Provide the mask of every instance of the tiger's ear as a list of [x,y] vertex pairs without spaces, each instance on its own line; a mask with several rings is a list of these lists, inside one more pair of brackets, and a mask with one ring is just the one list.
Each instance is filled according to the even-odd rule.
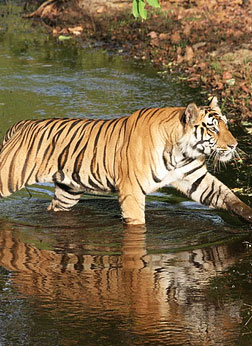
[[183,118],[183,122],[186,124],[193,125],[196,123],[199,118],[199,110],[195,103],[190,103],[186,108]]
[[218,100],[216,96],[214,96],[209,99],[209,103],[208,106],[212,108],[220,107],[218,105]]

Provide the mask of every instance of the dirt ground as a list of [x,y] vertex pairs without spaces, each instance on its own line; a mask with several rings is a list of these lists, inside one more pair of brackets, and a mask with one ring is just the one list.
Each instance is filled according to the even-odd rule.
[[224,111],[228,113],[230,122],[242,122],[252,134],[252,97],[252,0],[172,0],[160,1],[161,9],[154,10],[148,7],[148,20],[136,20],[131,13],[131,1],[118,2],[112,6],[109,5],[110,1],[96,4],[89,1],[87,6],[80,4],[81,0],[49,0],[32,13],[27,9],[30,18],[40,17],[50,32],[59,40],[73,38],[93,44],[100,43],[104,48],[139,59],[150,62],[159,69],[160,74],[164,76],[168,73],[173,73],[177,77],[194,87],[200,86],[218,97]]

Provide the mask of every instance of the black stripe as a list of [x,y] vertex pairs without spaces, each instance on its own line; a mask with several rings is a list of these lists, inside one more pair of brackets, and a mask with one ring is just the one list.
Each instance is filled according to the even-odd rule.
[[217,193],[217,192],[216,190],[208,200],[207,202],[208,204],[206,205],[212,205],[213,198],[214,198]]
[[[56,133],[52,139],[51,143],[49,144],[52,144],[48,146],[48,150],[49,150],[51,146],[51,150],[47,159],[47,165],[53,155],[56,149],[58,149],[56,143],[57,145],[57,142],[60,136],[64,130],[64,128],[61,129]],[[45,159],[45,156],[44,157]]]
[[97,185],[91,178],[90,175],[88,179],[88,184],[93,188],[96,190],[102,190],[102,188]]
[[[28,151],[26,155],[26,157],[21,173],[21,181],[22,185],[26,183],[25,179],[25,175],[27,172],[27,164],[30,159],[30,156],[33,149],[33,146],[31,146]],[[34,143],[35,138],[33,141]],[[29,176],[31,175],[30,173]],[[34,167],[33,168],[34,170]]]
[[58,119],[58,122],[59,124],[58,128],[59,130],[62,126],[64,130],[65,128],[65,126],[72,120],[68,118],[61,118],[63,119]]
[[195,192],[202,181],[205,177],[207,173],[207,172],[204,174],[195,181],[194,182],[192,185],[192,186],[189,192],[189,196],[193,195],[191,194]]
[[[34,171],[37,166],[35,163],[31,171],[30,172],[29,176],[28,177],[25,182],[25,184],[29,184],[29,181]],[[38,182],[37,177],[36,175],[35,178],[35,182]]]
[[68,159],[69,150],[70,144],[68,144],[63,150],[59,156],[58,159],[58,168],[61,172],[63,170],[66,163]]
[[[79,193],[75,195],[71,193],[70,196],[66,195],[67,194],[62,194],[62,195],[61,197],[69,201],[73,201],[75,202],[79,200],[79,195],[80,195]],[[64,203],[69,203],[66,201],[67,202],[63,201],[61,201]],[[54,196],[54,198],[55,200],[55,197],[58,198],[57,196]],[[77,195],[77,199],[76,197]]]
[[77,184],[82,185],[82,183],[80,179],[79,173],[75,171],[72,173],[72,178]]
[[141,110],[140,108],[138,115],[137,114],[138,119],[146,112],[150,109],[152,108],[142,108]]
[[[97,163],[96,168],[96,172],[92,174],[94,175],[96,180],[102,181],[101,180],[100,170],[99,163]],[[96,177],[97,174],[98,178],[98,180]]]
[[204,132],[205,132],[203,127],[200,128],[201,132],[201,139],[203,143],[204,140]]
[[[89,190],[91,188],[87,186],[83,184],[83,183],[80,178],[79,174],[76,172],[75,171],[72,175],[72,179],[85,190]],[[78,193],[75,193],[73,190],[72,194],[76,194]],[[84,191],[80,191],[82,192],[78,192],[82,194],[83,192],[84,194]]]
[[200,199],[200,203],[203,204],[204,204],[203,199],[204,194],[207,192],[208,188],[208,185],[201,194]]
[[[68,204],[70,203],[66,201],[64,201],[58,197],[54,195],[53,199],[56,201],[60,202],[60,204],[64,204],[67,206],[59,206],[62,207],[65,209],[71,209],[72,207],[73,206]],[[62,196],[65,198],[66,198],[66,196]]]
[[106,123],[104,120],[103,123],[100,124],[100,127],[96,135],[94,142],[94,150],[96,148],[100,135],[102,129]]
[[185,177],[195,172],[201,168],[205,165],[205,163],[204,161],[201,165],[185,173],[184,176]]
[[[111,122],[108,127],[110,127],[111,124],[113,123],[113,126],[112,131],[111,131],[109,139],[111,139],[111,138],[113,135],[117,125],[120,121],[122,119],[118,118],[114,120],[117,120],[114,122],[115,123]],[[105,133],[106,135],[107,133],[107,128]]]
[[82,127],[81,131],[79,135],[79,139],[80,138],[76,144],[73,150],[73,153],[75,153],[83,139],[84,133],[86,128],[92,121],[90,120],[86,122],[85,122]]
[[[68,140],[69,142],[66,147],[65,147],[61,153],[58,158],[58,168],[59,170],[63,170],[66,163],[68,159],[69,149],[71,145],[72,141],[75,137],[77,133],[79,130],[79,128],[78,127]],[[69,131],[68,132],[69,134]]]
[[146,195],[146,193],[141,184],[136,175],[135,173],[135,177],[140,188],[143,194]]
[[108,177],[106,177],[106,180],[107,186],[111,192],[115,192],[116,190],[113,184],[109,181]]
[[135,127],[136,127],[138,122],[143,115],[150,109],[152,108],[144,108],[140,110],[135,121],[134,126]]
[[52,181],[55,183],[60,181],[62,182],[64,180],[65,176],[62,170],[59,170],[59,171],[53,174],[52,177]]
[[183,163],[182,167],[183,167],[189,164],[194,161],[196,160],[193,158],[189,158],[184,155],[186,154],[183,154],[184,158],[182,161]]
[[116,119],[111,119],[106,122],[107,126],[107,128],[106,128],[104,136],[106,136],[107,133],[112,124],[114,124],[115,127],[117,122],[120,118],[114,118]]
[[8,189],[11,194],[14,192],[13,186],[12,183],[12,179],[11,174],[13,174],[13,170],[12,168],[14,164],[13,159],[12,160],[9,171],[8,178]]
[[175,165],[172,161],[174,157],[172,154],[172,152],[169,153],[170,160],[169,165],[173,167],[174,169],[176,166],[176,162],[174,159],[175,163]]
[[152,113],[151,114],[148,119],[148,121],[157,113],[162,109],[158,108],[157,109],[153,109]]
[[222,194],[221,188],[221,184],[219,187],[218,194],[216,200],[215,205],[217,208],[219,198]]
[[72,188],[62,183],[57,182],[55,185],[65,192],[69,194],[75,196],[80,195],[84,192],[80,191],[73,191]]
[[207,139],[205,140],[201,140],[197,142],[195,142],[197,143],[193,145],[192,148],[195,149],[197,148],[198,151],[203,153],[204,151],[204,149],[200,149],[196,147],[201,144],[202,145],[205,143],[210,142],[210,138],[209,140]]
[[58,119],[52,119],[53,122],[54,120],[54,125],[53,123],[50,127],[49,133],[48,131],[47,139],[50,139],[48,138],[52,135],[51,134],[55,127],[58,123],[58,120],[57,122]]
[[32,149],[33,145],[34,147],[34,141],[38,138],[36,137],[37,133],[36,129],[35,128],[33,132],[32,129],[32,125],[28,130],[26,142],[27,148]]
[[[97,182],[103,186],[103,185],[100,180],[98,176],[98,179],[96,173],[97,172],[91,172],[90,175],[91,173],[92,179],[93,177],[96,181]],[[99,176],[99,172],[98,175]]]
[[[66,136],[68,136],[68,135],[74,127],[82,121],[81,119],[77,119],[77,120],[70,121],[69,119],[69,123],[71,123],[71,125],[70,125],[67,133]],[[76,133],[79,128],[74,132]]]
[[169,170],[168,167],[168,162],[164,154],[164,152],[162,158],[165,166],[167,170]]
[[194,128],[194,135],[196,139],[197,137],[197,129],[199,126],[200,125],[195,125]]
[[46,126],[43,133],[40,135],[40,138],[37,146],[36,155],[37,155],[39,151],[41,146],[44,139],[44,137],[48,128],[48,125],[54,120],[50,120],[46,125]]
[[152,177],[155,183],[159,183],[163,180],[161,180],[157,177],[152,169],[151,168]]
[[[116,161],[116,155],[118,143],[121,137],[121,133],[123,130],[123,134],[122,135],[124,139],[125,137],[126,129],[128,118],[129,117],[127,117],[122,120],[122,123],[118,124],[120,125],[119,131],[117,135],[117,139],[114,147],[114,153],[111,153],[111,157],[113,154],[114,158],[113,167],[114,169],[116,165],[115,159]],[[105,159],[104,161],[104,168],[105,166]],[[129,175],[129,172],[128,173]]]
[[[204,199],[202,198],[202,202],[200,203],[208,205],[210,204],[210,196],[213,194],[214,190],[214,182],[213,180],[211,187],[211,189]],[[203,193],[202,196],[203,197]]]
[[[102,129],[106,123],[104,120],[100,125],[99,129],[96,135],[93,146],[93,155],[90,165],[92,171],[96,170],[95,169],[95,164],[97,153],[97,146],[100,136]],[[95,179],[97,180],[96,177]]]
[[80,151],[75,160],[74,167],[73,171],[75,171],[72,173],[79,173],[83,160],[87,146],[88,142],[86,142],[86,143],[81,151]]

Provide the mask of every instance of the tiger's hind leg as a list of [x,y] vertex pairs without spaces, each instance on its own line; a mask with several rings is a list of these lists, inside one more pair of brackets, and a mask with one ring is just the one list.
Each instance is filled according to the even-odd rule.
[[70,187],[64,184],[60,183],[55,183],[55,190],[54,197],[51,203],[48,208],[49,211],[68,211],[76,204],[77,204],[81,197],[82,193],[83,192],[77,192],[75,191]]

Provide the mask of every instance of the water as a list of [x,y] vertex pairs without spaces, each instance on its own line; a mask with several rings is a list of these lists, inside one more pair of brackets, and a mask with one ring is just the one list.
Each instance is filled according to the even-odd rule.
[[[252,313],[251,237],[245,233],[246,227],[224,212],[211,211],[207,208],[186,199],[168,187],[149,197],[147,201],[147,228],[136,227],[124,229],[120,221],[120,214],[116,196],[96,197],[88,195],[69,213],[47,213],[46,209],[53,193],[52,186],[37,185],[19,192],[0,202],[0,345],[202,345],[251,345],[252,325],[250,317]],[[20,119],[63,116],[108,118],[129,114],[141,107],[173,105],[185,105],[193,100],[200,104],[202,97],[199,90],[189,89],[168,79],[162,80],[151,67],[97,50],[81,48],[74,42],[56,42],[45,34],[42,28],[21,19],[19,15],[20,7],[0,5],[0,107],[1,135],[11,124]],[[219,177],[231,187],[248,186],[250,173],[248,166],[239,170],[231,165],[227,171],[219,173]],[[241,128],[236,128],[241,147],[249,153],[248,138]]]

